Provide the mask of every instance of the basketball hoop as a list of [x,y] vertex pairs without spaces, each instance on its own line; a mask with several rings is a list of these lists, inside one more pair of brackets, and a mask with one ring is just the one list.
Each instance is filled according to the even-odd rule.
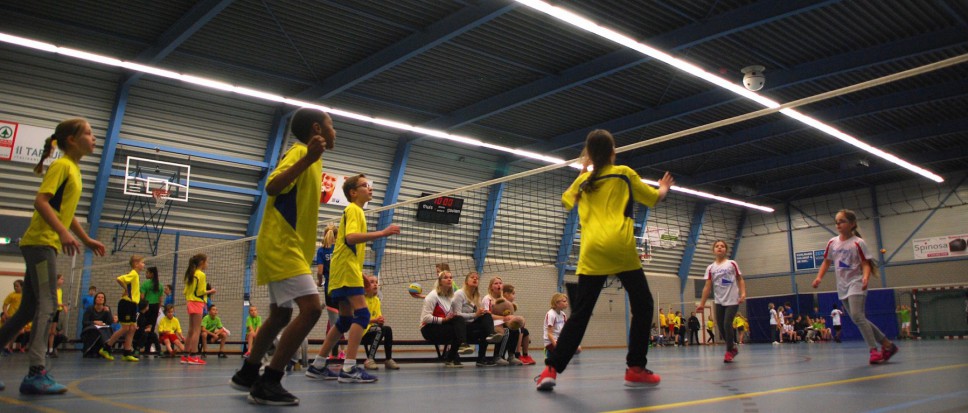
[[170,192],[164,189],[152,189],[152,196],[155,201],[155,205],[157,209],[163,209],[169,200],[168,196]]

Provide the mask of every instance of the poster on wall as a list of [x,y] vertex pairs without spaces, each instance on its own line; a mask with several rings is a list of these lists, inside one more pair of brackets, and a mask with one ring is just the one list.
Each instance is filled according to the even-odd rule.
[[347,177],[324,172],[323,172],[321,177],[322,181],[322,188],[320,202],[322,204],[345,206],[348,205],[348,201],[342,191],[342,187]]
[[[36,164],[40,159],[43,149],[45,140],[54,133],[53,129],[34,126],[10,121],[0,120],[0,161],[9,161]],[[47,165],[60,157],[62,152],[55,149],[49,160],[44,162]]]
[[963,256],[968,256],[968,234],[960,234],[956,235],[951,235],[918,239],[914,239],[912,243],[915,259],[930,259]]

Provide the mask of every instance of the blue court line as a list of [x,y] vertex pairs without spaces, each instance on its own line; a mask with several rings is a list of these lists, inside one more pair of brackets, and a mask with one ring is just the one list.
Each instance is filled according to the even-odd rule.
[[959,397],[968,394],[968,390],[954,393],[949,393],[912,401],[887,407],[867,411],[867,413],[883,413],[911,408],[920,404],[940,400]]

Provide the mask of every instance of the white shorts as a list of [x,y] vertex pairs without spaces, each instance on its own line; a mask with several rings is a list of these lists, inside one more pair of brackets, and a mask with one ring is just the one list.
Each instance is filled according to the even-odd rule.
[[902,328],[909,328],[910,326],[910,322],[902,322],[901,325]]
[[314,295],[318,297],[319,293],[314,279],[311,274],[304,274],[278,281],[268,283],[268,292],[270,305],[274,304],[278,307],[285,308],[292,308],[293,300],[297,298],[310,295]]

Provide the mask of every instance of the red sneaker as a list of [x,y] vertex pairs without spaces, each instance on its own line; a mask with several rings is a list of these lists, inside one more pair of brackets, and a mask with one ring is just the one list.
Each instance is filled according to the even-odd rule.
[[655,374],[650,370],[637,366],[627,368],[625,376],[625,386],[632,387],[637,387],[654,386],[658,385],[661,379],[659,375]]
[[520,359],[524,365],[535,365],[536,361],[529,355],[523,355]]
[[881,355],[883,360],[883,362],[887,362],[893,355],[897,353],[899,349],[896,345],[892,343],[890,348],[884,347],[882,347]]
[[880,364],[886,361],[883,356],[882,353],[875,348],[871,348],[873,349],[870,349],[870,356],[869,363],[873,365],[874,364]]
[[193,365],[207,365],[206,361],[205,361],[198,357],[189,357],[188,360],[188,364]]
[[734,355],[732,351],[727,351],[724,356],[724,363],[732,363],[733,361]]
[[181,356],[180,361],[181,364],[189,364],[189,362],[190,358],[187,356],[183,356],[185,355]]
[[539,376],[535,377],[536,386],[537,390],[542,391],[551,391],[556,384],[556,379],[557,373],[554,368],[550,366],[546,366],[545,368]]

